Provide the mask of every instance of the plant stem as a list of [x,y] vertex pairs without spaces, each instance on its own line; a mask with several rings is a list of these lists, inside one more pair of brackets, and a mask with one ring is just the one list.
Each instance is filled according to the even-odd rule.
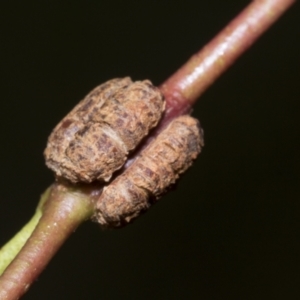
[[52,186],[47,200],[44,206],[43,214],[39,222],[28,241],[16,257],[1,276],[0,285],[0,299],[5,299],[9,300],[16,299],[23,295],[31,284],[37,277],[70,234],[85,220],[90,218],[94,211],[94,201],[97,197],[100,190],[94,186],[87,186],[79,185],[75,187],[67,184],[57,183]]
[[47,189],[43,195],[42,195],[37,207],[35,213],[28,223],[9,241],[0,249],[0,276],[9,264],[19,252],[32,233],[39,221],[42,215],[43,207],[45,202],[48,198],[50,190],[51,189]]
[[168,122],[172,118],[185,112],[193,105],[202,93],[225,71],[233,64],[241,54],[245,51],[275,22],[296,0],[256,0],[250,4],[236,17],[212,40],[203,48],[186,62],[183,66],[161,85],[161,89],[166,98],[167,104],[167,110],[164,122]]
[[[200,95],[265,31],[283,14],[296,0],[255,0],[206,46],[200,52],[196,54],[160,87],[167,100],[167,110],[163,119],[155,133],[156,134],[172,119],[188,111]],[[57,183],[52,186],[51,192],[44,207],[43,215],[31,236],[14,260],[7,268],[0,278],[0,299],[12,300],[17,299],[27,290],[30,285],[43,269],[62,244],[80,223],[92,216],[94,209],[94,203],[101,190],[101,186],[83,185],[70,185],[62,183]]]
[[282,15],[296,0],[256,0],[251,3],[205,46],[197,53],[195,54],[182,66],[163,83],[161,84],[160,89],[164,95],[166,100],[166,111],[162,119],[149,138],[145,140],[142,147],[137,151],[135,157],[131,158],[127,161],[126,166],[129,166],[141,152],[149,143],[153,137],[157,136],[168,123],[173,119],[183,114],[189,113],[192,107],[198,99],[206,90],[224,72]]

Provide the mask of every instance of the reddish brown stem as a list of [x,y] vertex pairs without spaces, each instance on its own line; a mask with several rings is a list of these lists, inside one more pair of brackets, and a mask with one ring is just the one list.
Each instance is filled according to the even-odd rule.
[[167,104],[167,112],[165,118],[164,123],[175,117],[189,110],[189,109],[199,97],[224,71],[228,69],[233,62],[257,40],[296,0],[255,0],[247,7],[232,21],[210,42],[202,49],[197,53],[184,65],[160,86],[166,98]]
[[25,292],[45,267],[66,239],[77,227],[80,223],[92,215],[94,207],[93,199],[98,196],[96,188],[90,187],[84,187],[74,188],[70,186],[62,184],[54,184],[50,195],[45,205],[42,216],[35,230],[23,248],[6,270],[1,277],[0,284],[0,300],[8,300],[19,299]]
[[[157,131],[158,133],[163,126],[173,118],[188,111],[200,95],[267,29],[279,18],[281,14],[293,4],[296,0],[255,0],[205,47],[200,52],[196,54],[161,86],[167,102],[167,111]],[[65,240],[83,220],[91,215],[94,209],[93,200],[99,191],[97,187],[85,188],[78,186],[75,191],[73,186],[55,185],[42,217],[37,227],[28,241],[19,254],[2,275],[0,281],[0,299],[14,300],[20,297],[39,274]]]

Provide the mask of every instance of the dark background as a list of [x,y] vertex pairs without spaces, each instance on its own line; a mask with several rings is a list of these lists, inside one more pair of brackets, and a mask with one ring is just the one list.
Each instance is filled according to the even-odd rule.
[[[300,45],[299,2],[225,74],[205,93],[195,107],[194,115],[199,117],[204,128],[206,145],[195,165],[182,179],[176,190],[166,196],[144,216],[125,229],[103,232],[95,223],[87,222],[69,239],[23,299],[293,299],[300,294],[299,191],[300,169],[300,117],[299,79],[300,69]],[[53,174],[45,168],[42,154],[48,134],[57,122],[93,87],[111,78],[129,75],[135,80],[148,78],[158,85],[205,44],[239,12],[249,1],[185,1],[13,1],[1,5],[0,30],[0,63],[1,85],[0,120],[1,151],[0,244],[5,243],[31,216],[41,193],[53,180]]]

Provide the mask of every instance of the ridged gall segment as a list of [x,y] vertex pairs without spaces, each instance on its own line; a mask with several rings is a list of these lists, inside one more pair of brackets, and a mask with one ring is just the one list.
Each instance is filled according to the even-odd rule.
[[97,178],[100,176],[103,178],[110,178],[112,171],[116,166],[116,162],[123,164],[125,163],[128,152],[121,140],[108,125],[99,123],[90,123],[77,133],[76,140],[71,141],[69,145],[66,149],[66,155],[69,159],[70,168],[71,167],[76,164],[76,170],[81,170],[81,181],[88,181],[92,178]]
[[105,102],[99,111],[93,112],[92,118],[94,122],[104,122],[110,125],[120,137],[129,151],[135,148],[138,140],[139,141],[145,136],[145,132],[148,133],[151,128],[155,127],[160,118],[165,106],[162,95],[157,88],[152,85],[150,81],[146,80],[141,82],[136,82],[123,88],[118,89],[110,101]]
[[187,170],[200,152],[204,144],[203,139],[203,132],[197,120],[189,116],[181,116],[170,123],[146,149],[142,153],[140,157],[136,159],[130,167],[113,181],[109,186],[105,187],[96,205],[97,209],[96,211],[95,220],[105,227],[119,227],[125,225],[145,211],[150,207],[152,202],[158,199],[170,186],[174,184],[181,174]]
[[113,173],[122,167],[126,160],[129,152],[133,150],[152,128],[156,126],[165,108],[165,101],[160,91],[147,80],[133,82],[127,77],[122,79],[113,79],[95,88],[57,125],[50,136],[44,153],[47,166],[55,172],[57,176],[65,178],[73,182],[109,181]]

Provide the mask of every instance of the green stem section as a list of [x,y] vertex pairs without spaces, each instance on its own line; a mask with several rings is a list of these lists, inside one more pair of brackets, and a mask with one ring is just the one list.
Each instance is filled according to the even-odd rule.
[[0,277],[0,300],[12,300],[19,299],[26,291],[32,283],[42,271],[56,252],[72,232],[85,220],[91,217],[94,212],[94,201],[100,191],[98,187],[84,186],[74,186],[66,184],[58,183],[53,185],[44,205],[43,213],[36,227],[24,246],[19,253],[6,269]]
[[43,206],[45,202],[49,196],[50,189],[47,189],[43,195],[42,195],[37,207],[35,213],[28,223],[9,241],[0,249],[0,276],[6,268],[19,252],[26,242],[32,233],[41,217],[42,216]]

